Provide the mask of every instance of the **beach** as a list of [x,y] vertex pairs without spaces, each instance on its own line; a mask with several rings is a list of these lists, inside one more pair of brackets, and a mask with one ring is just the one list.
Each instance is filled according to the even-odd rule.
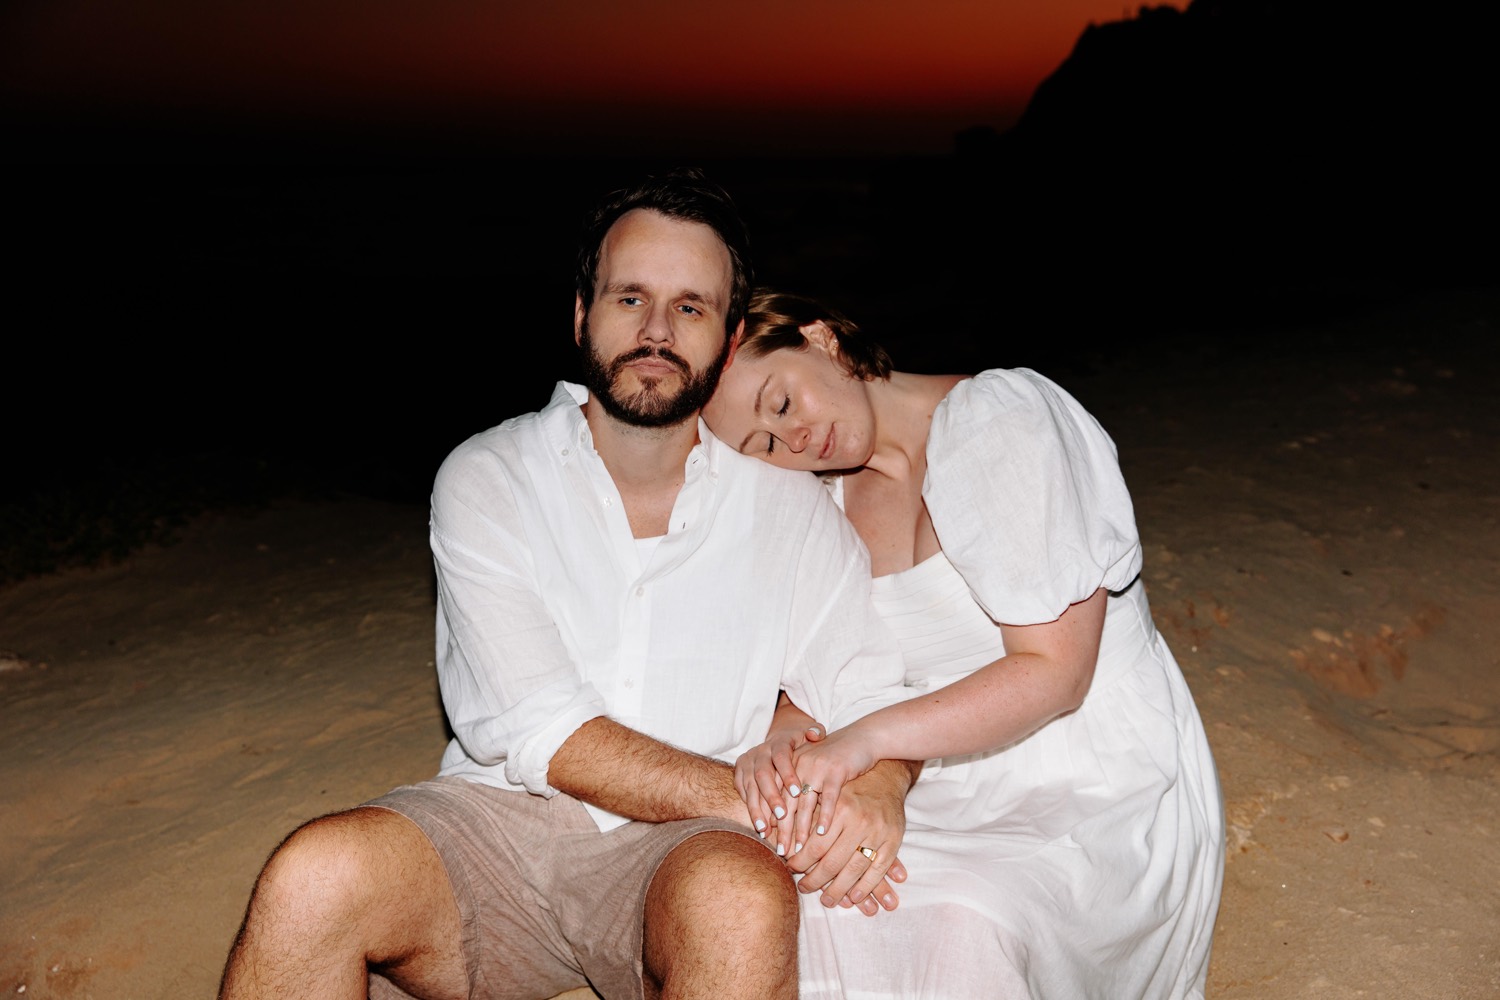
[[[1207,728],[1227,806],[1227,866],[1207,994],[1215,1000],[1341,1000],[1354,997],[1491,998],[1500,989],[1500,716],[1500,362],[1493,348],[1500,301],[1492,290],[1456,289],[1380,301],[1339,315],[1228,332],[1186,324],[1173,337],[1053,374],[1113,435],[1135,503],[1154,618],[1180,662]],[[447,737],[433,666],[434,585],[423,504],[349,494],[209,510],[186,523],[173,544],[149,546],[103,566],[65,569],[0,586],[0,784],[0,991],[30,998],[167,998],[211,996],[262,860],[296,824],[433,774]]]

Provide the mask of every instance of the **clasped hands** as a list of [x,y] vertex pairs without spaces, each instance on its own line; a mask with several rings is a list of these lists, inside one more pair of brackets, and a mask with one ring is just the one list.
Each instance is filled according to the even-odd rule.
[[906,881],[907,873],[896,854],[904,834],[904,798],[907,785],[893,768],[876,768],[880,762],[852,728],[825,735],[821,726],[814,725],[804,730],[771,735],[766,742],[744,753],[735,764],[735,783],[759,835],[773,845],[797,877],[800,893],[821,892],[822,905],[856,907],[868,916],[897,907],[898,898],[890,883]]

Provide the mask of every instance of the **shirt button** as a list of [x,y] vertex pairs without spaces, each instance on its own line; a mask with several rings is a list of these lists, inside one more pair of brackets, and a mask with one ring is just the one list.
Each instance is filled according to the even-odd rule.
[[571,453],[569,448],[563,448],[561,452],[562,456],[567,456]]
[[638,586],[635,591],[635,596],[639,597],[643,597],[645,593],[645,589],[644,586]]
[[602,506],[606,507],[610,507],[612,504],[612,499],[606,496],[601,498]]
[[634,679],[626,679],[624,682],[624,686],[628,689],[634,687]]

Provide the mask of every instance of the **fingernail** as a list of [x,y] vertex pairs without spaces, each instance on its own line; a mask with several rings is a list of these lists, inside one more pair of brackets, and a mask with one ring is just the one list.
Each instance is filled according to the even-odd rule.
[[778,844],[777,848],[777,852],[778,856],[785,856],[785,849],[784,845]]
[[793,784],[788,787],[789,794],[793,797],[799,797],[801,789],[797,784]]
[[820,824],[816,829],[817,834],[822,835],[826,834],[826,827]]
[[801,851],[803,846],[801,843],[795,843],[793,854],[797,853]]
[[808,732],[818,736],[822,736],[822,730],[818,727],[809,727]]
[[754,824],[756,829],[759,831],[764,831],[766,828],[766,822],[762,819],[756,819]]
[[764,831],[758,831],[758,836],[760,839],[764,839],[766,835]]
[[888,893],[882,897],[882,901],[886,908],[889,909],[895,905],[895,899],[894,895]]
[[786,815],[785,809],[780,806],[776,806],[773,811],[777,819],[784,819]]

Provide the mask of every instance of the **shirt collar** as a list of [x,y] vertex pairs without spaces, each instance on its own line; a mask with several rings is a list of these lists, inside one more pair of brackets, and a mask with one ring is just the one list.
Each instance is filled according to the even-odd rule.
[[589,399],[586,387],[565,381],[558,381],[547,405],[540,412],[542,432],[549,450],[565,464],[582,451],[593,449],[592,435],[581,407]]
[[[549,448],[565,462],[577,454],[580,448],[593,449],[592,435],[581,407],[589,400],[589,393],[586,386],[559,380],[546,407],[541,411],[544,431]],[[725,445],[713,435],[700,416],[697,425],[699,442],[689,454],[687,462],[690,471],[699,459],[707,465],[707,471],[717,476]]]

